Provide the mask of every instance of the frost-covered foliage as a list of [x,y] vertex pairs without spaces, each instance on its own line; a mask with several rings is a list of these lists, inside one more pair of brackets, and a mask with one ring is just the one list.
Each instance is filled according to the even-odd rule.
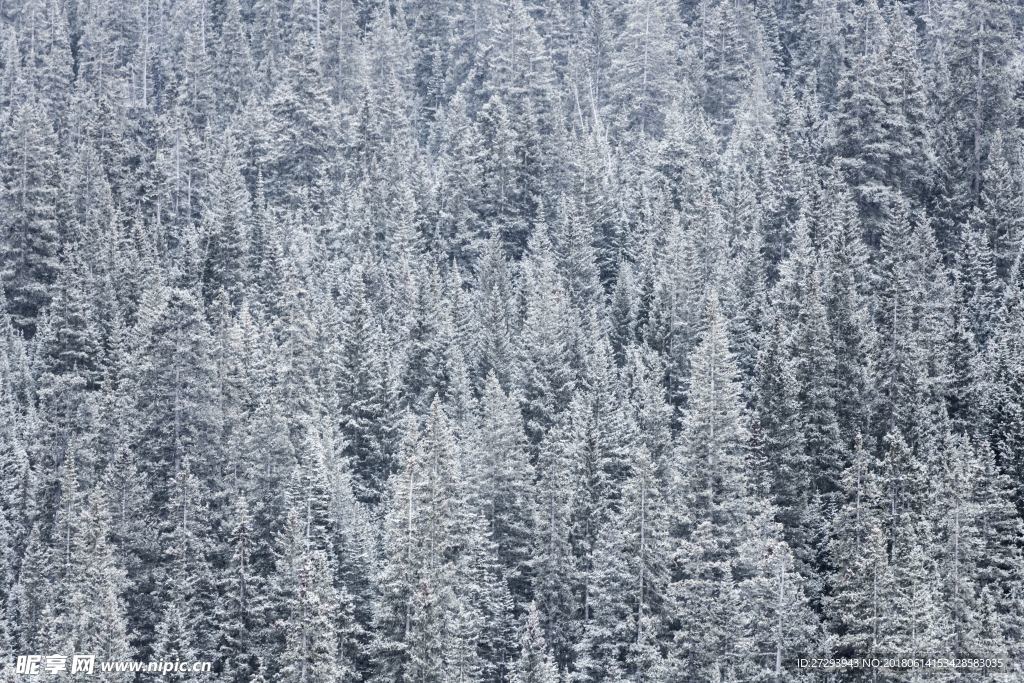
[[712,681],[824,681],[797,657],[911,655],[1004,658],[1007,680],[1019,680],[1024,634],[1024,79],[1020,5],[1012,0],[14,0],[0,8],[0,654],[95,653],[105,658],[214,660],[208,680],[226,683]]

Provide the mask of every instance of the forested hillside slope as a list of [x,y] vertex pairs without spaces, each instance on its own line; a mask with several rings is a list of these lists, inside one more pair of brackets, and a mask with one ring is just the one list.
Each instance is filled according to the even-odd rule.
[[[213,673],[166,680],[241,683],[827,681],[824,671],[798,667],[799,657],[913,655],[1002,658],[1002,681],[1023,680],[1024,616],[1024,57],[1021,4],[1007,0],[7,0],[0,16],[0,655],[95,653],[104,659],[213,660]],[[993,671],[928,672],[929,680],[992,681]],[[922,672],[857,671],[864,680],[924,680]]]

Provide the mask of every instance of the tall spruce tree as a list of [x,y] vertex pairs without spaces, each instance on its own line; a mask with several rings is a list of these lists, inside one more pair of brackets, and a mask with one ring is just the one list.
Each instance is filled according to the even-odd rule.
[[2,227],[2,283],[7,299],[6,308],[13,324],[30,338],[34,332],[41,309],[49,303],[52,285],[57,275],[61,233],[58,212],[58,195],[61,181],[59,173],[60,164],[56,139],[50,120],[37,97],[31,94],[23,95],[4,123],[2,161]]

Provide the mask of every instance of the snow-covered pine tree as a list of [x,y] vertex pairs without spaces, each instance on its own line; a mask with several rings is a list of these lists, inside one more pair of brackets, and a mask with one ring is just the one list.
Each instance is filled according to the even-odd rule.
[[[756,493],[762,486],[751,478],[751,440],[736,367],[716,293],[712,289],[705,308],[705,330],[694,352],[689,404],[684,419],[677,460],[677,499],[672,527],[675,538],[669,592],[672,602],[673,640],[668,659],[672,676],[722,677],[765,674],[781,668],[782,653],[811,644],[806,633],[795,636],[772,627],[792,614],[807,614],[806,600],[780,529],[773,523],[774,506]],[[747,643],[774,644],[771,654]],[[775,593],[765,588],[775,576]],[[805,617],[803,626],[814,628]]]
[[51,122],[39,100],[32,92],[21,93],[4,126],[2,156],[0,197],[3,215],[0,272],[7,300],[6,309],[14,325],[29,337],[35,332],[38,316],[51,297],[50,287],[56,279],[61,238],[57,212],[58,195],[61,181],[59,153]]

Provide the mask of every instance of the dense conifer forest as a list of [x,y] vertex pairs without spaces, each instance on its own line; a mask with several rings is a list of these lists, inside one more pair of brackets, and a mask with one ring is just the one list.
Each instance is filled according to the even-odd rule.
[[[211,660],[210,674],[106,674],[94,680],[208,683],[502,683],[1024,680],[1024,10],[1017,0],[7,0],[0,4],[0,622],[1,682],[16,681],[15,655],[92,653],[105,660]],[[827,671],[799,665],[801,657],[990,657],[1000,669]]]

